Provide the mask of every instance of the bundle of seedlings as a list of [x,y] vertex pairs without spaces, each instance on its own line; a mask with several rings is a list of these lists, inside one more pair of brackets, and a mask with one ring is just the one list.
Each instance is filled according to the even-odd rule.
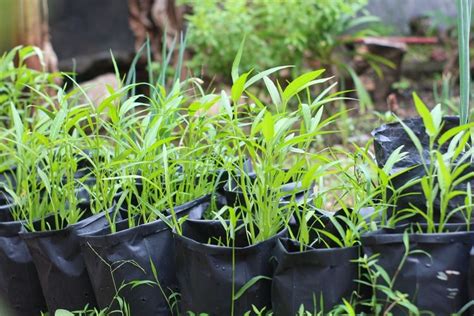
[[[270,260],[278,238],[287,236],[286,228],[292,216],[293,204],[298,193],[310,190],[312,181],[303,181],[304,177],[313,180],[313,174],[325,159],[318,159],[319,154],[310,154],[310,148],[315,138],[328,132],[325,128],[335,117],[323,118],[323,105],[336,98],[327,91],[311,100],[308,89],[329,79],[319,79],[324,70],[313,71],[297,78],[282,89],[267,76],[285,67],[277,67],[252,76],[250,72],[238,75],[238,63],[242,50],[242,46],[232,70],[233,84],[230,97],[223,91],[219,99],[220,116],[217,147],[226,153],[227,159],[220,160],[228,178],[225,186],[228,205],[201,220],[186,219],[175,232],[177,274],[181,297],[181,313],[219,315],[242,315],[249,312],[264,313],[271,310],[271,278],[273,270]],[[272,102],[266,105],[248,90],[252,84],[262,79],[267,86]],[[308,91],[308,102],[303,102],[297,96],[302,91]],[[249,160],[253,170],[249,174]],[[283,198],[291,202],[282,204]]]
[[[459,116],[442,116],[441,105],[438,105],[430,112],[420,98],[414,93],[414,101],[416,109],[420,117],[381,126],[372,132],[375,139],[375,151],[378,165],[383,166],[392,152],[402,146],[407,155],[406,159],[396,163],[396,168],[410,170],[394,180],[392,185],[396,188],[402,186],[405,182],[431,175],[436,163],[436,159],[432,159],[432,153],[435,149],[445,156],[452,154],[453,149],[445,140],[441,142],[437,140],[447,131],[451,130],[460,125],[468,124],[471,115],[469,105],[471,84],[470,71],[470,40],[472,1],[457,0],[458,17],[457,23],[459,62],[459,79],[460,95],[458,109]],[[424,184],[420,182],[406,189],[404,197],[398,200],[399,210],[414,205],[418,208],[423,208],[425,204],[431,202],[426,200]],[[464,204],[464,195],[457,195],[450,198],[448,204],[449,222],[462,223],[466,220],[461,212],[451,212]],[[471,166],[466,166],[459,177],[463,179],[456,184],[456,189],[464,192],[472,186],[473,182],[469,174],[473,171]],[[445,206],[438,195],[432,200],[434,217],[437,222],[443,222],[444,219],[440,213]],[[424,221],[423,217],[410,219],[417,222]],[[469,136],[465,135],[461,142],[467,143]],[[458,134],[462,131],[464,127],[459,127]]]
[[44,54],[36,47],[28,46],[24,47],[18,46],[0,56],[0,89],[1,93],[0,100],[0,128],[11,129],[12,123],[9,109],[11,104],[15,105],[21,118],[31,121],[35,115],[35,109],[30,105],[43,105],[47,102],[48,94],[54,95],[54,92],[57,88],[56,82],[60,80],[60,75],[57,73],[51,73],[35,70],[28,67],[29,59],[38,59],[42,64],[44,61]]
[[[294,205],[295,209],[294,214],[296,225],[290,225],[289,238],[280,239],[275,249],[275,271],[272,281],[272,304],[274,315],[295,315],[305,311],[312,315],[320,315],[362,312],[360,303],[364,298],[367,288],[359,283],[361,276],[357,261],[361,255],[360,236],[365,232],[377,227],[390,207],[390,200],[380,201],[386,194],[386,186],[384,180],[377,184],[377,176],[385,173],[387,182],[389,178],[385,171],[377,167],[368,154],[368,146],[361,148],[354,144],[356,151],[352,153],[333,147],[331,156],[327,160],[314,174],[319,180],[315,181],[317,190],[311,196],[307,194]],[[400,158],[400,154],[396,153],[389,159],[394,162]]]
[[[384,167],[390,155],[397,150],[401,149],[405,154],[405,158],[396,162],[394,172],[406,170],[392,179],[392,186],[397,190],[404,186],[402,196],[397,197],[398,211],[413,205],[422,209],[426,203],[422,183],[418,181],[407,187],[405,184],[421,178],[433,172],[437,160],[431,160],[433,150],[447,156],[452,149],[446,141],[441,143],[437,140],[445,133],[459,126],[459,117],[449,116],[441,116],[441,105],[436,106],[431,114],[418,96],[414,95],[414,100],[418,111],[422,117],[403,120],[385,125],[373,131],[376,159],[380,167]],[[472,170],[471,166],[462,171],[463,180],[458,183],[456,189],[464,191],[474,183],[468,175]],[[434,220],[440,221],[442,204],[439,196],[434,198],[433,203]],[[449,200],[448,205],[449,211],[456,209],[464,204],[464,197],[459,195]],[[449,216],[449,222],[456,223],[462,223],[465,219],[462,213],[456,212]],[[424,221],[423,217],[410,218],[408,221]]]
[[[463,125],[452,127],[447,124],[438,105],[430,113],[420,99],[415,99],[425,130],[423,135],[427,135],[429,147],[424,149],[421,140],[408,124],[400,122],[422,161],[416,168],[422,168],[424,174],[413,182],[421,188],[424,204],[414,203],[397,211],[394,215],[408,219],[410,223],[385,228],[368,234],[362,237],[364,252],[369,258],[377,255],[377,264],[387,273],[378,280],[378,285],[382,285],[406,295],[410,302],[421,310],[439,314],[448,314],[459,313],[469,302],[470,251],[474,243],[474,234],[471,230],[472,214],[472,193],[471,184],[474,174],[471,169],[473,149],[469,143],[472,124]],[[399,313],[406,311],[408,306],[399,304],[384,292],[378,291],[378,299],[383,302],[383,310]],[[458,223],[450,223],[452,218],[456,218]],[[407,159],[413,156],[407,154]]]
[[[467,314],[472,304],[470,284],[471,272],[471,250],[474,243],[474,234],[471,230],[472,218],[472,188],[474,173],[472,169],[472,125],[469,121],[470,70],[469,63],[469,39],[472,2],[458,0],[458,23],[460,86],[459,118],[444,116],[441,105],[435,106],[431,112],[415,93],[413,101],[420,117],[382,126],[374,131],[377,163],[383,166],[393,151],[406,151],[405,157],[394,164],[395,169],[408,171],[400,177],[394,178],[392,184],[395,188],[406,182],[411,182],[397,202],[397,208],[392,215],[391,225],[361,237],[365,255],[361,261],[366,267],[366,283],[372,286],[372,299],[368,305],[375,314],[430,313],[438,315],[457,314]],[[405,225],[392,225],[405,221]]]
[[[17,146],[23,146],[21,141],[25,139],[36,139],[39,146],[36,150],[38,154],[27,169],[21,164],[16,169],[24,174],[21,184],[17,179],[20,191],[15,197],[15,207],[24,219],[26,231],[20,235],[27,245],[36,267],[48,308],[51,313],[60,308],[82,308],[85,304],[96,305],[90,282],[79,247],[79,235],[102,228],[107,225],[104,209],[96,209],[92,207],[87,195],[83,195],[81,186],[87,182],[88,173],[78,169],[81,159],[87,159],[83,142],[83,135],[77,131],[88,112],[81,107],[69,108],[67,97],[60,96],[60,106],[57,111],[48,113],[33,129],[24,128],[19,123],[15,128],[21,137],[16,140]],[[25,162],[22,151],[30,151],[30,147],[18,151],[18,161]]]
[[[110,119],[103,122],[104,128],[113,145],[113,154],[108,163],[101,165],[109,176],[102,180],[119,187],[114,197],[116,209],[122,217],[109,217],[110,226],[82,238],[81,246],[92,281],[99,307],[109,312],[118,309],[116,297],[120,297],[129,307],[132,314],[168,314],[177,312],[176,298],[177,286],[173,243],[171,229],[176,228],[184,218],[201,218],[210,207],[219,175],[212,140],[213,117],[195,115],[195,111],[182,109],[187,105],[183,89],[188,85],[188,81],[176,81],[169,92],[159,81],[150,87],[154,98],[138,95],[130,97],[123,103],[109,108]],[[203,109],[211,100],[202,101]],[[197,100],[190,108],[196,108]]]
[[41,212],[38,201],[33,198],[29,199],[28,193],[41,190],[40,180],[35,164],[45,148],[40,137],[29,137],[29,133],[24,133],[24,129],[35,126],[40,116],[35,106],[47,106],[54,99],[54,91],[59,88],[54,84],[59,74],[50,74],[46,72],[29,69],[26,64],[29,58],[33,57],[43,61],[42,53],[36,48],[32,47],[18,47],[0,57],[0,105],[1,109],[0,120],[2,139],[1,143],[0,208],[1,212],[0,221],[0,234],[1,238],[0,253],[0,294],[4,302],[10,307],[12,312],[18,315],[35,315],[47,309],[45,301],[32,257],[24,241],[20,238],[19,233],[25,231],[26,220],[39,216]]
[[6,130],[3,134],[4,137],[1,146],[2,152],[5,156],[2,164],[6,170],[2,173],[1,191],[2,189],[2,220],[0,223],[0,257],[1,293],[3,301],[11,308],[11,310],[19,315],[27,315],[36,314],[46,310],[46,305],[41,288],[34,263],[27,246],[21,238],[19,233],[25,231],[24,226],[25,222],[21,210],[16,206],[19,201],[15,202],[15,192],[20,191],[21,184],[17,186],[16,179],[24,183],[28,180],[23,178],[25,173],[21,170],[28,169],[37,154],[36,150],[37,146],[33,145],[36,141],[30,138],[26,143],[25,152],[22,158],[26,158],[23,165],[18,166],[16,159],[16,147],[14,144],[14,133],[10,130]]

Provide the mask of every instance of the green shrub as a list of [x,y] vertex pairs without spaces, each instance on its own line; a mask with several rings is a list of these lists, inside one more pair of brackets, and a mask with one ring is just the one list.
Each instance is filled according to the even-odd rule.
[[304,64],[305,56],[310,56],[314,60],[326,65],[330,61],[334,48],[341,43],[340,36],[362,23],[375,21],[374,17],[364,16],[357,18],[368,0],[323,0],[315,1],[293,0],[181,0],[180,3],[187,4],[192,7],[193,13],[185,17],[189,23],[188,46],[194,53],[190,65],[192,69],[198,70],[205,65],[205,73],[210,74],[226,74],[231,67],[235,53],[238,49],[244,35],[246,36],[246,50],[241,62],[242,69],[247,71],[254,67],[257,71],[269,68],[274,65],[296,65],[295,72],[300,72]]

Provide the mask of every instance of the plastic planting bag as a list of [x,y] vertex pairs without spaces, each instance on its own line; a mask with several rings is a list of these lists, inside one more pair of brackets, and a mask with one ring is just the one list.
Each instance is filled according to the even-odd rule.
[[[129,226],[128,220],[124,219],[123,221],[116,223],[116,232],[112,233],[109,227],[81,239],[81,247],[99,307],[103,309],[111,306],[113,311],[117,306],[116,295],[125,301],[130,307],[132,315],[170,315],[172,309],[176,308],[171,297],[178,290],[177,286],[173,236],[169,227],[162,219],[132,227]],[[200,218],[209,205],[211,197],[208,195],[174,208],[178,217]],[[134,281],[145,281],[149,283],[132,287],[131,283],[119,291],[119,286]]]
[[275,250],[276,269],[272,281],[272,301],[273,311],[275,316],[297,315],[302,304],[306,311],[312,311],[328,313],[335,305],[342,304],[344,298],[349,300],[353,292],[357,290],[357,284],[355,280],[359,280],[358,265],[352,261],[359,258],[359,247],[337,248],[320,248],[306,247],[302,252],[299,242],[283,238],[278,240]]
[[[474,281],[471,274],[474,270],[470,269],[471,262],[474,262],[472,248],[474,244],[474,232],[466,232],[466,225],[449,224],[445,227],[452,232],[446,233],[414,233],[408,235],[409,247],[406,249],[403,239],[404,232],[409,226],[404,226],[393,229],[387,228],[371,233],[362,236],[363,252],[369,256],[379,254],[377,264],[383,268],[394,282],[394,289],[409,295],[409,300],[422,311],[429,311],[436,315],[450,315],[459,312],[470,300],[469,291],[473,289]],[[398,308],[392,312],[397,315],[405,313]],[[386,294],[380,293],[380,299],[386,299]],[[404,258],[406,251],[408,251],[408,256]],[[426,226],[422,225],[423,230]]]
[[[79,236],[84,235],[102,229],[109,225],[104,212],[90,216],[76,223],[59,230],[28,232],[21,233],[21,236],[26,243],[34,261],[47,304],[49,312],[54,313],[57,309],[78,310],[82,310],[87,304],[90,307],[96,307],[96,302],[92,287],[80,249],[79,240]],[[46,219],[52,226],[54,218],[52,216]]]
[[20,232],[24,232],[23,223],[19,221],[11,222],[6,222],[0,221],[0,294],[4,304],[8,305],[14,315],[28,316],[33,315],[40,315],[41,311],[45,312],[47,308],[40,284],[35,265],[26,244],[19,235]]
[[222,315],[231,315],[232,305],[234,305],[234,315],[243,315],[252,309],[252,305],[259,309],[271,310],[271,277],[273,273],[273,268],[270,261],[277,238],[286,236],[286,229],[271,238],[253,245],[249,245],[245,229],[236,230],[235,247],[215,244],[218,243],[225,243],[227,239],[227,233],[220,221],[188,220],[182,224],[182,235],[175,234],[177,275],[181,296],[181,314],[192,312],[196,314],[203,313],[213,316]]
[[[411,118],[403,121],[414,133],[421,142],[423,149],[421,156],[403,127],[400,123],[392,123],[383,125],[372,132],[374,139],[374,146],[377,163],[380,167],[385,166],[388,158],[398,147],[403,146],[402,152],[409,154],[402,160],[395,163],[393,171],[397,172],[404,169],[413,168],[392,179],[392,184],[394,189],[398,189],[412,179],[417,179],[423,177],[426,173],[421,161],[423,156],[428,166],[432,163],[429,158],[429,137],[425,131],[425,127],[421,118]],[[402,196],[398,198],[397,205],[399,209],[407,208],[413,205],[422,210],[426,209],[426,201],[420,183],[409,187],[402,192]],[[452,128],[459,126],[459,117],[443,117],[443,129],[440,135]],[[464,196],[458,195],[449,201],[448,210],[454,210],[459,206],[464,205]],[[465,192],[469,182],[474,188],[474,178],[470,178],[462,183],[455,189]],[[460,223],[465,221],[461,212],[457,212],[450,217],[450,222]],[[441,202],[439,196],[434,199],[435,212],[439,213]],[[463,171],[462,176],[474,171],[474,167],[470,166]],[[447,150],[447,145],[437,149],[444,154]],[[417,222],[422,221],[422,218],[411,218],[412,221]],[[434,214],[434,221],[439,220],[439,214]]]

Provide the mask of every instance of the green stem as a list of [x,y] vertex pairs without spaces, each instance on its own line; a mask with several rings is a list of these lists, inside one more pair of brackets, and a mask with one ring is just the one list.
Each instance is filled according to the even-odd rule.
[[459,65],[460,77],[460,125],[467,124],[469,119],[469,110],[470,88],[470,66],[469,45],[471,21],[472,0],[457,0],[458,20],[457,18],[458,32]]

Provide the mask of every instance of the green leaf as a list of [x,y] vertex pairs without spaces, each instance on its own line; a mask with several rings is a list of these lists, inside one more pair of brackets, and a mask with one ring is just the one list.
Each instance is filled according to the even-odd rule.
[[431,114],[432,119],[433,117],[433,122],[436,130],[439,130],[442,122],[443,117],[443,113],[442,109],[441,104],[438,104],[432,109]]
[[221,102],[222,107],[225,111],[231,120],[233,117],[233,111],[227,95],[225,91],[223,89],[221,92]]
[[351,305],[347,300],[343,298],[343,302],[345,307],[345,312],[347,312],[348,316],[355,316],[356,314],[354,309]]
[[22,140],[24,131],[24,127],[22,121],[16,108],[13,103],[12,105],[11,103],[11,110],[13,121],[14,131],[15,129],[16,140],[18,143],[22,143]]
[[402,145],[392,152],[386,162],[383,168],[383,170],[385,173],[386,174],[390,174],[393,167],[396,163],[402,160],[403,160],[406,155],[406,153],[401,153],[402,149],[403,149],[404,145]]
[[430,137],[436,136],[437,132],[431,113],[427,107],[424,103],[418,96],[414,91],[413,93],[413,97],[415,106],[418,113],[422,119],[427,133]]
[[239,299],[247,290],[259,281],[262,280],[267,280],[271,281],[272,280],[270,277],[264,276],[256,276],[247,281],[245,285],[242,286],[234,296],[233,300],[235,301]]
[[438,140],[438,144],[441,145],[442,145],[447,141],[456,135],[464,131],[474,127],[474,122],[468,124],[459,126],[452,128],[441,135]]
[[372,108],[373,104],[372,100],[365,86],[356,72],[351,66],[344,64],[343,63],[343,68],[348,72],[355,86],[355,90],[360,103],[361,112],[364,113],[367,107]]
[[231,97],[234,103],[238,102],[245,88],[245,85],[247,78],[251,72],[251,71],[241,75],[237,80],[232,86],[231,91]]
[[442,192],[448,192],[452,181],[450,172],[447,166],[446,165],[442,155],[440,152],[436,152],[438,169],[438,181]]
[[150,265],[152,272],[153,275],[155,280],[157,281],[159,280],[157,271],[154,263],[153,262],[152,258],[150,257],[149,256]]
[[266,142],[268,143],[272,140],[274,133],[274,123],[272,114],[268,111],[266,111],[262,122],[262,133]]
[[38,174],[44,185],[48,193],[51,194],[52,190],[51,185],[49,178],[45,173],[45,172],[38,167],[37,170]]
[[[318,233],[323,235],[327,237],[335,243],[336,243],[338,247],[342,248],[344,247],[344,243],[338,238],[335,235],[328,231],[318,229]],[[342,231],[338,229],[338,233],[341,233]],[[334,217],[330,217],[331,220]],[[337,221],[332,222],[335,223],[337,223]],[[336,227],[338,226],[336,225],[335,225]]]
[[298,77],[288,84],[288,86],[284,89],[282,97],[283,101],[283,102],[287,102],[290,98],[298,93],[303,89],[305,88],[306,84],[310,82],[318,77],[322,74],[323,74],[325,70],[324,69],[320,69],[315,71],[309,72]]
[[271,74],[278,71],[292,67],[294,66],[286,65],[288,66],[282,66],[271,68],[261,72],[256,75],[252,77],[247,81],[245,85],[245,89],[249,88],[252,84],[262,79],[263,78],[267,77]]
[[308,104],[302,103],[301,106],[301,111],[303,118],[305,129],[306,131],[310,131],[311,127],[311,110]]
[[317,129],[321,127],[320,124],[322,116],[324,110],[324,106],[321,106],[314,117],[311,120],[311,124],[310,129],[311,133],[314,133]]
[[240,45],[239,49],[235,58],[232,65],[231,73],[232,79],[234,83],[238,80],[239,76],[239,70],[238,70],[242,55],[245,44],[246,37],[245,35]]
[[280,96],[279,92],[277,88],[273,82],[268,77],[264,77],[263,79],[271,98],[273,103],[276,107],[278,109],[282,102]]
[[64,309],[57,309],[55,312],[55,316],[73,316],[75,315],[71,312]]
[[357,27],[362,25],[365,24],[377,23],[381,21],[380,20],[378,17],[371,15],[367,15],[351,19],[347,26],[346,25],[346,29],[349,29]]

